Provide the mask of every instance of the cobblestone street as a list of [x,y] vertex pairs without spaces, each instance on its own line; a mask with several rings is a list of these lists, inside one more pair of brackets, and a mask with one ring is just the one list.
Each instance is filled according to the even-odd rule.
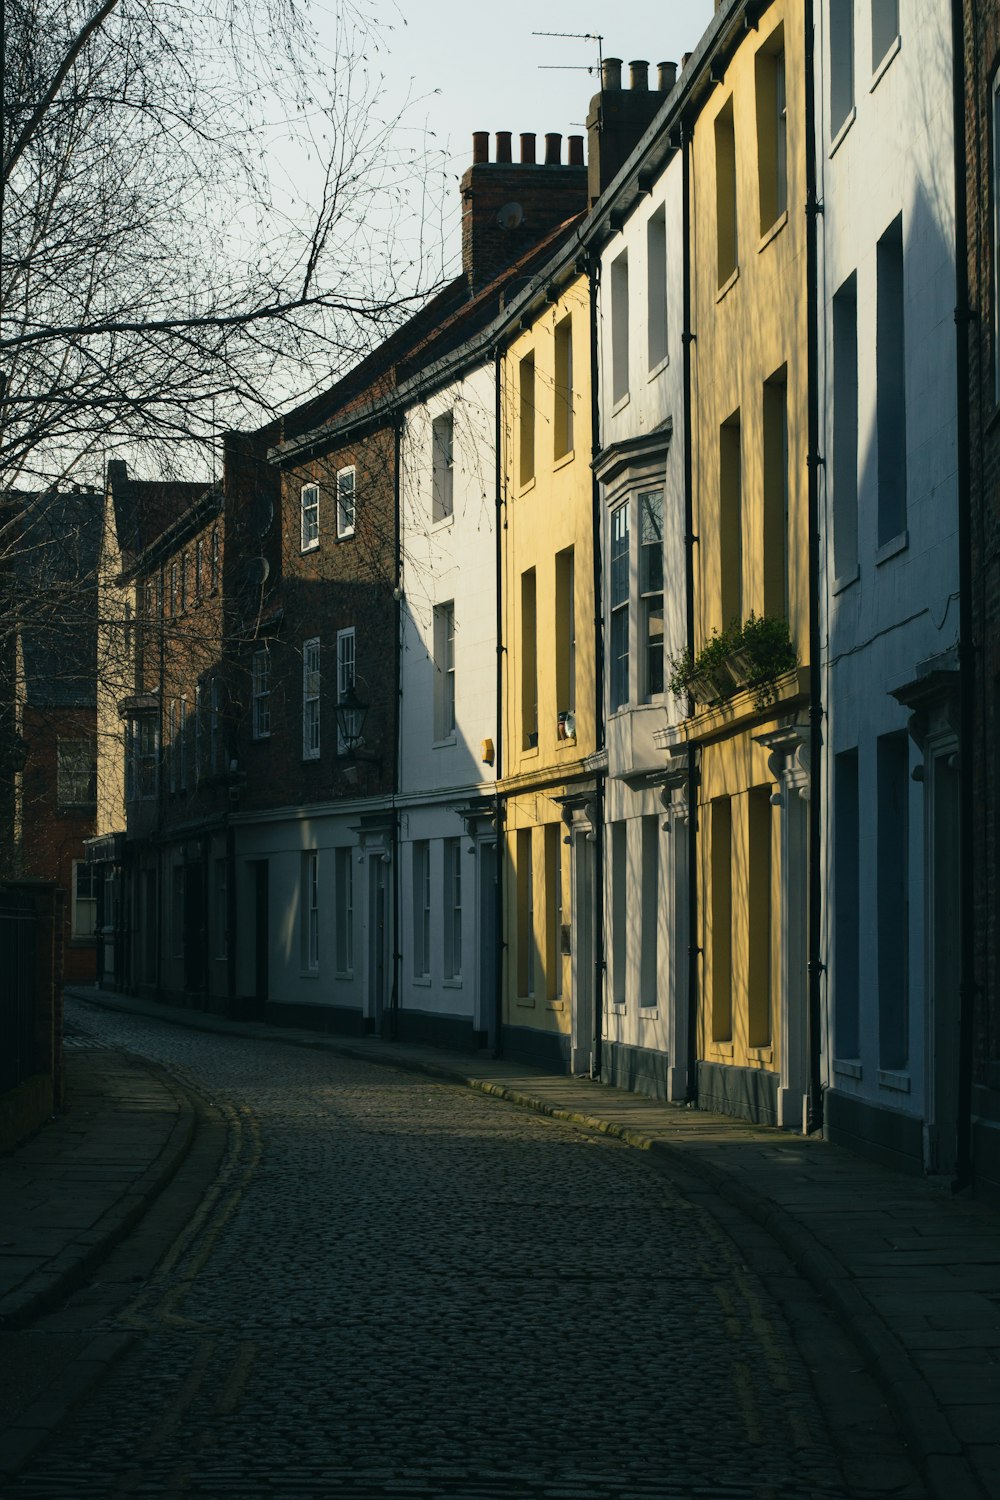
[[[861,1477],[879,1465],[843,1467],[844,1440],[829,1428],[802,1355],[773,1294],[714,1214],[676,1189],[664,1169],[620,1143],[433,1080],[305,1049],[191,1032],[146,1019],[71,1008],[73,1022],[99,1045],[121,1047],[162,1064],[210,1100],[226,1122],[221,1169],[156,1270],[102,1326],[138,1330],[137,1342],[8,1493],[54,1500],[127,1495],[227,1497],[545,1496],[552,1500],[856,1496],[887,1492]],[[47,1321],[55,1328],[73,1319],[73,1303]],[[810,1301],[800,1282],[792,1298]]]

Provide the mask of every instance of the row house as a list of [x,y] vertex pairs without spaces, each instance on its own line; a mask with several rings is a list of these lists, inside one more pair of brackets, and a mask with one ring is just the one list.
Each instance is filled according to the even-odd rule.
[[[907,1170],[957,1175],[996,1158],[996,1027],[991,944],[982,936],[971,980],[972,918],[984,934],[994,907],[992,593],[968,588],[992,566],[991,416],[996,403],[994,181],[980,178],[998,113],[990,88],[1000,29],[969,6],[957,47],[947,7],[908,0],[725,0],[681,70],[605,59],[584,142],[536,141],[478,134],[463,182],[463,272],[326,394],[227,447],[223,484],[183,496],[109,569],[131,593],[134,680],[114,700],[128,733],[127,836],[110,851],[135,873],[126,902],[130,983],[237,1013],[503,1053],[793,1130],[814,1130]],[[170,632],[197,615],[184,570],[221,535],[221,596],[203,661]],[[966,77],[985,148],[962,143],[955,90]],[[967,370],[984,438],[976,449],[959,394]],[[967,150],[969,222],[955,227]]]
[[65,892],[61,937],[64,975],[71,982],[91,982],[95,975],[96,890],[84,850],[96,816],[98,599],[97,575],[102,497],[95,490],[75,489],[8,493],[0,513],[0,605],[4,618],[4,641],[0,659],[0,872],[6,878],[52,881]]
[[958,1129],[960,922],[956,920],[959,867],[959,591],[953,53],[949,7],[900,2],[816,7],[816,193],[824,207],[817,234],[820,557],[817,581],[823,723],[821,870],[823,889],[823,1074],[827,1133],[892,1163],[946,1175],[955,1172]]

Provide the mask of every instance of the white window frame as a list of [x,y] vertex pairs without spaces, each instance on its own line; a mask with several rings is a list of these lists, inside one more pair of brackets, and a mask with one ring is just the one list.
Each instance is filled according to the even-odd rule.
[[[626,707],[631,700],[631,544],[631,498],[627,498],[612,508],[609,514],[608,623],[608,676],[609,712],[614,713]],[[625,588],[616,593],[614,565],[616,558],[615,552],[616,529],[620,522],[624,527],[624,549],[617,554],[625,562]],[[624,682],[620,681],[616,668],[617,659],[614,654],[615,625],[624,618],[625,649],[621,656],[624,661]]]
[[445,521],[454,515],[454,411],[450,409],[436,416],[432,422],[432,521]]
[[[665,626],[665,599],[663,565],[663,540],[664,492],[661,486],[654,486],[636,491],[638,522],[636,529],[639,641],[641,702],[660,701],[664,696],[666,676],[665,639],[661,628],[661,659],[659,675],[660,688],[651,688],[650,680],[649,619],[658,599],[661,619]],[[655,496],[659,496],[660,548],[660,565],[659,588],[646,588],[643,572],[644,545],[643,540],[644,502]]]
[[338,541],[354,536],[356,517],[356,465],[349,465],[338,470],[336,477],[336,524]]
[[443,882],[443,904],[445,916],[445,980],[453,985],[462,981],[462,842],[459,837],[444,840]]
[[300,550],[304,552],[315,550],[319,545],[319,486],[313,483],[302,485],[300,492]]
[[270,652],[266,647],[253,653],[251,668],[251,700],[252,704],[251,725],[253,740],[260,741],[270,737]]
[[[356,632],[353,626],[338,631],[336,638],[337,686],[337,702],[339,706],[350,689],[354,687],[356,682]],[[338,754],[345,754],[349,745],[341,732],[341,721],[338,717],[337,730],[337,746]],[[352,735],[357,731],[356,716],[351,716],[356,720],[350,726]]]
[[303,730],[302,757],[305,762],[319,759],[321,746],[320,705],[321,676],[320,640],[317,636],[302,643],[302,724]]
[[430,842],[425,839],[414,841],[412,846],[413,915],[414,919],[413,950],[413,978],[418,981],[430,981],[430,936],[431,900]]
[[[72,894],[71,937],[78,940],[93,938],[96,928],[98,867],[81,859],[72,861]],[[81,892],[81,885],[89,885],[89,894]]]
[[434,739],[440,743],[450,743],[455,739],[457,724],[456,677],[455,666],[455,603],[451,600],[434,606],[434,655],[435,677],[434,708]]

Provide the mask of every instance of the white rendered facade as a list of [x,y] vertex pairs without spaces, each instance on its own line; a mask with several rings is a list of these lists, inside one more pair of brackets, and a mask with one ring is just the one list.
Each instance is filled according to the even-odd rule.
[[399,1036],[459,1045],[496,1039],[496,836],[494,821],[497,745],[496,448],[496,377],[493,363],[483,363],[406,408],[400,454],[402,634],[398,796],[401,947]]
[[[600,361],[600,452],[596,467],[600,482],[607,765],[604,838],[605,955],[602,1074],[608,1081],[671,1099],[685,1098],[687,1084],[688,1012],[688,850],[685,758],[670,759],[654,740],[683,716],[684,705],[669,691],[670,660],[687,646],[686,612],[683,378],[683,220],[681,156],[675,152],[602,250],[598,310]],[[652,543],[658,519],[662,529],[662,599],[658,601]]]
[[819,219],[821,628],[823,705],[824,1073],[828,1133],[898,1164],[944,1171],[953,1165],[957,1021],[957,717],[958,563],[952,58],[949,6],[920,0],[856,0],[852,8],[816,3],[817,193],[824,209]]

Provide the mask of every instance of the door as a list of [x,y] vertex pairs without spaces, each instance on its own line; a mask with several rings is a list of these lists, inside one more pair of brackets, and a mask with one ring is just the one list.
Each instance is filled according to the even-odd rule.
[[594,1026],[594,931],[593,844],[583,830],[574,833],[573,855],[572,928],[572,1073],[591,1075],[594,1064],[593,1040]]
[[380,854],[369,858],[369,958],[368,1015],[372,1028],[377,1034],[381,1034],[386,1000],[387,972],[387,864]]
[[498,1046],[497,1018],[497,846],[495,841],[484,841],[478,843],[478,984],[474,1029],[481,1043],[494,1050]]
[[206,989],[206,905],[205,866],[203,862],[187,864],[185,875],[184,896],[184,986],[187,993],[203,993]]
[[256,1013],[262,1014],[269,997],[269,882],[268,861],[264,859],[250,862],[253,878],[254,922],[254,996]]

